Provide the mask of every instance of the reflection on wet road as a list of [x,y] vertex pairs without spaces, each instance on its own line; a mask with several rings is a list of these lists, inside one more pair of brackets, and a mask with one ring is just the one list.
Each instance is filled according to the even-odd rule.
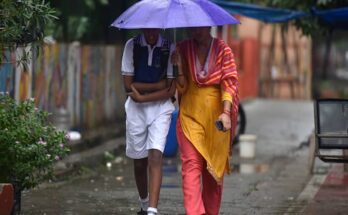
[[[299,148],[299,143],[306,139],[309,133],[313,130],[312,103],[308,101],[288,101],[254,100],[245,104],[245,108],[248,118],[248,126],[246,132],[257,135],[256,154],[254,159],[244,160],[238,157],[238,150],[234,150],[232,159],[233,173],[224,179],[224,189],[220,214],[286,214],[290,204],[297,206],[296,198],[301,192],[308,179],[307,170],[307,148]],[[106,153],[106,158],[102,165],[86,170],[77,177],[70,177],[58,183],[53,183],[39,189],[24,192],[22,200],[22,214],[36,215],[44,214],[49,215],[74,214],[115,214],[119,215],[134,214],[139,210],[137,193],[133,176],[132,161],[122,156],[114,157],[113,154],[124,155],[124,149],[117,153]],[[160,214],[184,214],[181,184],[180,163],[177,158],[164,160],[162,186],[159,205]],[[101,163],[91,159],[91,163]]]
[[[70,178],[63,182],[59,183],[51,183],[42,188],[23,192],[22,199],[22,210],[23,214],[30,214],[34,215],[41,214],[108,214],[133,214],[138,210],[137,205],[137,193],[133,176],[133,161],[127,158],[121,156],[105,163],[105,165],[91,169],[74,179]],[[181,184],[180,171],[181,168],[176,158],[165,158],[163,164],[163,181],[162,185],[163,189],[180,188]]]
[[[87,169],[82,175],[76,178],[71,177],[60,183],[50,183],[44,188],[23,192],[22,202],[22,208],[23,214],[33,215],[42,214],[68,214],[134,214],[138,209],[137,197],[138,197],[133,176],[133,161],[123,156],[119,156],[105,162],[105,164],[99,166],[91,169]],[[178,158],[165,158],[163,162],[163,177],[160,204],[162,208],[173,207],[173,202],[176,202],[177,206],[176,212],[171,212],[171,214],[183,214],[182,202],[181,183],[181,164]],[[269,165],[248,164],[237,164],[233,165],[233,172],[242,174],[261,173],[268,171]],[[170,192],[170,197],[165,194]]]
[[245,174],[258,173],[264,173],[268,171],[269,169],[269,165],[267,164],[254,164],[246,163],[242,163],[240,164],[236,164],[232,165],[232,172],[237,173]]

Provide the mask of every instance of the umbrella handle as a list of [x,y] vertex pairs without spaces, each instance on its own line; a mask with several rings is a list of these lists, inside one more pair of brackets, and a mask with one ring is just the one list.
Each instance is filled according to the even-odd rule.
[[178,77],[178,66],[177,65],[173,65],[173,75],[175,78]]
[[176,29],[174,27],[174,42],[176,45]]

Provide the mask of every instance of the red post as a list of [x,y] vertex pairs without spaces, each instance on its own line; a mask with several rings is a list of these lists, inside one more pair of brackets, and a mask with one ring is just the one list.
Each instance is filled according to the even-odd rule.
[[0,215],[9,215],[11,214],[14,202],[14,190],[12,184],[0,184]]
[[241,43],[240,64],[241,64],[239,72],[240,76],[239,83],[240,98],[254,98],[258,96],[259,75],[260,67],[259,69],[260,61],[259,49],[258,40],[251,38],[242,39]]

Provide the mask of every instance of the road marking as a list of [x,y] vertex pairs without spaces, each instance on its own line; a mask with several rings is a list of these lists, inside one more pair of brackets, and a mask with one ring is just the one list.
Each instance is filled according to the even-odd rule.
[[325,175],[313,175],[303,190],[297,198],[290,206],[284,214],[284,215],[297,213],[295,214],[303,214],[306,209],[309,202],[314,199],[315,196],[324,182],[327,176],[327,174],[323,174]]
[[308,201],[314,198],[315,195],[318,191],[325,180],[327,176],[328,175],[313,175],[311,179],[308,183],[305,188],[298,197],[297,200],[298,201]]

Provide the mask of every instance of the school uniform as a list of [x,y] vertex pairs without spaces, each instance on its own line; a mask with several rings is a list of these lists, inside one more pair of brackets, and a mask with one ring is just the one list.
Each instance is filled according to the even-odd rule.
[[[126,119],[126,155],[133,159],[147,158],[149,149],[156,149],[163,152],[165,147],[166,139],[168,133],[171,120],[171,115],[175,108],[170,98],[159,101],[140,103],[135,102],[131,97],[128,97],[125,103]],[[166,62],[166,68],[163,68],[163,49],[167,48],[170,54],[176,47],[160,35],[154,47],[152,47],[146,43],[144,35],[141,34],[127,41],[123,54],[121,71],[123,76],[133,76],[133,82],[152,83],[156,83],[165,78],[169,79],[173,78],[173,69],[169,56]],[[137,62],[133,62],[135,58]],[[136,54],[136,59],[134,56]]]

